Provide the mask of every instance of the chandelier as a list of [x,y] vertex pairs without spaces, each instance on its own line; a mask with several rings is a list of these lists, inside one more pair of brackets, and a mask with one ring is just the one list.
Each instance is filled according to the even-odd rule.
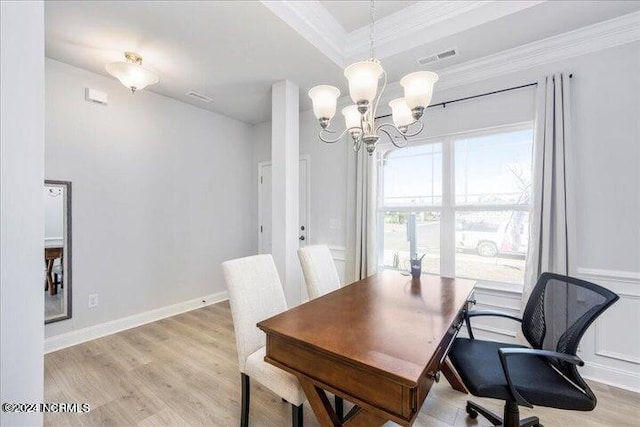
[[[389,102],[392,113],[393,124],[388,123],[376,124],[376,113],[380,99],[387,85],[387,74],[374,54],[375,8],[374,0],[371,0],[370,14],[371,18],[370,33],[370,59],[352,64],[345,69],[344,74],[348,81],[351,100],[355,103],[342,109],[346,128],[338,137],[332,139],[326,135],[337,133],[329,129],[330,122],[336,111],[337,100],[340,95],[340,90],[334,86],[326,85],[315,86],[307,93],[312,100],[314,113],[320,124],[319,139],[327,143],[334,143],[340,140],[347,131],[352,138],[354,151],[359,151],[363,144],[369,155],[374,153],[380,134],[385,134],[396,147],[401,148],[407,145],[407,139],[420,133],[424,127],[421,117],[432,99],[433,87],[438,79],[437,73],[426,71],[413,72],[403,77],[400,81],[404,91],[404,97],[395,99]],[[405,142],[398,144],[390,132],[398,133]],[[382,89],[377,90],[382,80]]]
[[159,80],[158,76],[152,72],[142,67],[142,57],[136,53],[130,52],[125,52],[124,54],[126,62],[116,62],[106,65],[106,71],[115,77],[125,86],[130,89],[134,94],[136,90],[142,90],[148,85],[157,83]]

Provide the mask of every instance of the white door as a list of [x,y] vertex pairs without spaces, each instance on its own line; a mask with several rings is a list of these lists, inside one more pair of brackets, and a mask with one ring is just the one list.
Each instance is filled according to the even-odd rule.
[[[272,167],[271,162],[262,162],[258,164],[258,183],[259,187],[258,216],[259,222],[258,229],[259,253],[263,254],[272,253],[272,209],[271,202],[272,186]],[[299,166],[299,220],[300,222],[298,231],[299,235],[299,247],[306,246],[309,240],[309,215],[310,211],[309,204],[309,156],[301,156]],[[301,268],[299,271],[299,282],[301,285],[301,297],[303,302],[308,299],[306,288],[304,285]]]
[[[271,228],[272,216],[271,198],[272,178],[272,167],[271,162],[262,162],[258,164],[259,205],[258,208],[259,227],[258,231],[259,235],[259,253],[263,254],[272,252],[272,232]],[[299,236],[300,238],[299,247],[306,246],[309,236],[309,180],[308,169],[309,159],[307,155],[300,158],[299,169]]]

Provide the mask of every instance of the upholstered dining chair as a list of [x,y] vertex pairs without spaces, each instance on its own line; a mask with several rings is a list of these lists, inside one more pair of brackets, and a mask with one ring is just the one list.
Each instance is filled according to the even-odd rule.
[[314,299],[318,297],[341,288],[340,279],[329,248],[325,245],[314,245],[298,249],[297,253],[300,261],[308,293],[310,299]]
[[[298,249],[297,253],[300,261],[307,290],[310,299],[314,299],[340,288],[341,286],[340,279],[332,256],[330,250],[327,245],[313,245]],[[343,419],[343,399],[335,395],[335,410],[339,419]]]
[[[505,427],[542,427],[538,417],[519,419],[519,406],[533,407],[533,405],[569,410],[589,411],[594,409],[597,401],[595,396],[578,371],[576,366],[583,366],[584,362],[576,355],[581,338],[591,323],[619,298],[616,294],[598,285],[579,279],[551,273],[543,273],[532,290],[521,319],[510,314],[481,310],[466,312],[465,317],[469,338],[456,338],[449,354],[449,358],[469,391],[476,396],[505,400],[504,417],[499,416],[471,401],[467,402],[466,410],[471,419],[481,414],[493,424]],[[479,340],[474,338],[470,320],[479,316],[495,316],[513,319],[521,323],[522,333],[532,348],[512,344]]]
[[257,328],[256,323],[286,310],[287,306],[282,286],[272,256],[267,254],[247,257],[224,262],[222,268],[228,292],[234,327],[242,389],[241,427],[248,427],[250,400],[250,379],[252,378],[292,405],[292,427],[303,427],[303,404],[306,398],[296,377],[264,361],[266,340],[265,334]]

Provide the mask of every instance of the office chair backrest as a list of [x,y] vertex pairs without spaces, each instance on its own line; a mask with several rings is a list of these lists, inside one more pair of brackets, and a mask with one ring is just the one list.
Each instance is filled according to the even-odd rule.
[[[616,294],[598,285],[579,279],[552,273],[543,273],[534,287],[523,313],[522,328],[523,334],[533,348],[549,350],[567,354],[576,355],[579,343],[584,333],[594,320],[619,298]],[[579,375],[576,366],[568,363],[554,360],[552,364],[570,380],[588,390],[590,390]]]
[[298,249],[297,253],[300,261],[308,293],[310,299],[314,299],[328,293],[336,290],[341,287],[340,279],[329,248],[325,245],[315,245]]
[[274,261],[270,254],[265,254],[227,261],[222,264],[223,271],[229,297],[237,348],[240,372],[245,373],[246,358],[266,344],[266,335],[255,326],[259,322],[282,312],[287,309],[284,293]]

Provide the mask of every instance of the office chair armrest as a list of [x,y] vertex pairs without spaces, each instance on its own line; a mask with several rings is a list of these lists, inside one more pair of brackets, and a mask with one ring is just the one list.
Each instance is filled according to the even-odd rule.
[[516,389],[511,379],[507,363],[507,359],[509,356],[520,355],[537,356],[559,360],[580,366],[584,366],[584,363],[581,359],[574,355],[545,350],[525,348],[501,348],[498,351],[502,367],[512,396],[519,405],[526,406],[531,408],[533,407]]
[[475,310],[473,311],[465,311],[464,315],[464,319],[467,327],[468,334],[470,339],[474,339],[474,337],[471,326],[470,319],[472,317],[488,316],[508,318],[522,323],[522,319],[516,316],[506,313],[497,311],[487,310]]

